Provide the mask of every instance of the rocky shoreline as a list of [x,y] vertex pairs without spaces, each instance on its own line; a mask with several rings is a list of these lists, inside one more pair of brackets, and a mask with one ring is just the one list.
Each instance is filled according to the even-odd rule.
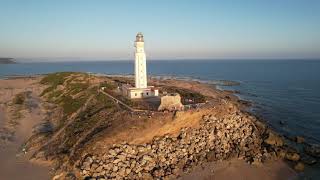
[[[258,121],[254,117],[242,112],[238,111],[236,107],[233,107],[233,112],[221,119],[209,114],[202,117],[199,128],[195,129],[191,128],[187,128],[181,129],[180,133],[176,136],[166,135],[162,137],[156,137],[149,143],[140,145],[124,143],[119,144],[115,144],[105,154],[97,155],[86,154],[79,163],[77,167],[83,179],[175,179],[180,177],[182,173],[189,172],[196,166],[206,162],[226,160],[232,158],[236,158],[243,159],[250,164],[258,166],[265,162],[285,158],[292,161],[298,161],[301,157],[296,153],[283,146],[283,142],[281,138],[273,132],[267,129],[264,124]],[[297,165],[300,171],[302,165],[300,161]]]

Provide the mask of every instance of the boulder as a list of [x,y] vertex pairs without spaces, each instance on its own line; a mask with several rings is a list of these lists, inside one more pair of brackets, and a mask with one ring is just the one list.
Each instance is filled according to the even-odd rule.
[[94,162],[91,166],[91,170],[94,171],[98,166],[99,168],[99,165],[95,163]]
[[305,139],[304,138],[300,136],[296,136],[295,141],[298,143],[304,143],[305,141]]
[[97,172],[101,172],[103,170],[103,166],[100,166],[96,168],[95,171]]
[[150,173],[142,173],[141,176],[142,177],[138,179],[149,180],[150,180],[154,179]]
[[115,150],[111,149],[110,151],[109,149],[109,154],[112,156],[116,156],[117,154]]
[[314,158],[305,154],[304,153],[301,157],[301,161],[306,164],[308,165],[312,165],[318,162],[317,161],[315,158]]
[[121,162],[121,159],[116,159],[112,162],[115,164],[119,164],[117,163]]
[[77,179],[75,174],[71,172],[69,172],[69,174],[68,172],[64,178],[66,180],[76,180]]
[[273,146],[283,146],[283,141],[281,137],[270,131],[268,134],[268,138],[264,140],[265,143]]
[[320,156],[320,145],[313,145],[315,144],[307,146],[304,148],[304,150],[305,152],[310,155],[314,157],[315,157],[319,158]]
[[281,149],[279,149],[276,153],[277,157],[283,159],[281,158],[285,158],[286,154],[285,150]]
[[265,131],[266,127],[265,123],[262,122],[258,120],[255,122],[255,124],[260,131],[263,132]]
[[289,153],[286,153],[285,158],[288,160],[292,161],[296,161],[300,160],[300,157],[298,153],[291,152],[287,152]]
[[298,162],[294,167],[295,170],[300,172],[304,171],[304,164],[302,162]]

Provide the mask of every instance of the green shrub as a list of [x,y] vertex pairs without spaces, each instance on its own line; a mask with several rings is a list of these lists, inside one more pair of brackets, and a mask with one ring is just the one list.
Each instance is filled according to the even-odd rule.
[[70,72],[57,72],[59,73],[54,73],[46,75],[40,82],[40,83],[45,85],[49,85],[49,87],[44,90],[41,94],[41,96],[42,96],[54,90],[59,85],[63,85],[63,84],[65,81],[66,77],[74,73]]
[[62,90],[55,90],[51,92],[50,93],[48,97],[48,100],[52,102],[58,98],[60,95],[61,97],[62,92],[63,94]]
[[179,93],[181,97],[182,101],[183,104],[187,104],[189,103],[184,101],[185,99],[189,99],[193,100],[193,103],[202,103],[206,101],[206,96],[203,95],[197,92],[191,90],[180,88],[173,87],[169,86],[165,87],[161,87],[161,92],[167,91],[165,92],[170,93]]
[[67,115],[69,115],[75,112],[86,102],[87,98],[86,96],[82,96],[74,99],[69,95],[64,95],[60,100],[61,104],[62,102],[63,112]]
[[87,83],[70,83],[68,89],[69,87],[69,89],[72,94],[76,94],[84,90],[86,90],[89,86],[89,84]]
[[51,86],[43,90],[41,94],[39,95],[42,96],[43,96],[48,93],[53,91],[55,88],[56,87]]

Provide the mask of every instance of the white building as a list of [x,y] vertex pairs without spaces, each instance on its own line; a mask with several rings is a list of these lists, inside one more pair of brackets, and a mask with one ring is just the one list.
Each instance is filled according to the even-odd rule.
[[147,74],[146,55],[144,49],[144,39],[142,33],[139,32],[136,36],[135,45],[135,65],[134,69],[135,79],[135,87],[133,87],[129,85],[123,85],[122,87],[122,91],[124,95],[132,99],[137,98],[142,98],[149,97],[158,96],[158,89],[154,88],[154,86],[148,86],[147,83]]

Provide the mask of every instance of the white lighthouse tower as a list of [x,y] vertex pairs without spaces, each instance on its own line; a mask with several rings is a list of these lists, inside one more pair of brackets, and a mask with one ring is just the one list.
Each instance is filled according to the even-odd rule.
[[143,36],[141,32],[140,32],[136,35],[135,48],[135,88],[147,88],[147,80],[146,63],[146,55],[144,49],[144,41]]
[[135,56],[134,71],[135,83],[135,87],[133,87],[127,84],[123,85],[122,86],[122,90],[123,94],[131,99],[152,97],[157,96],[158,96],[158,89],[157,89],[153,86],[148,86],[147,83],[147,74],[146,55],[144,49],[144,40],[143,35],[140,31],[136,36],[136,39],[134,44],[135,48]]

